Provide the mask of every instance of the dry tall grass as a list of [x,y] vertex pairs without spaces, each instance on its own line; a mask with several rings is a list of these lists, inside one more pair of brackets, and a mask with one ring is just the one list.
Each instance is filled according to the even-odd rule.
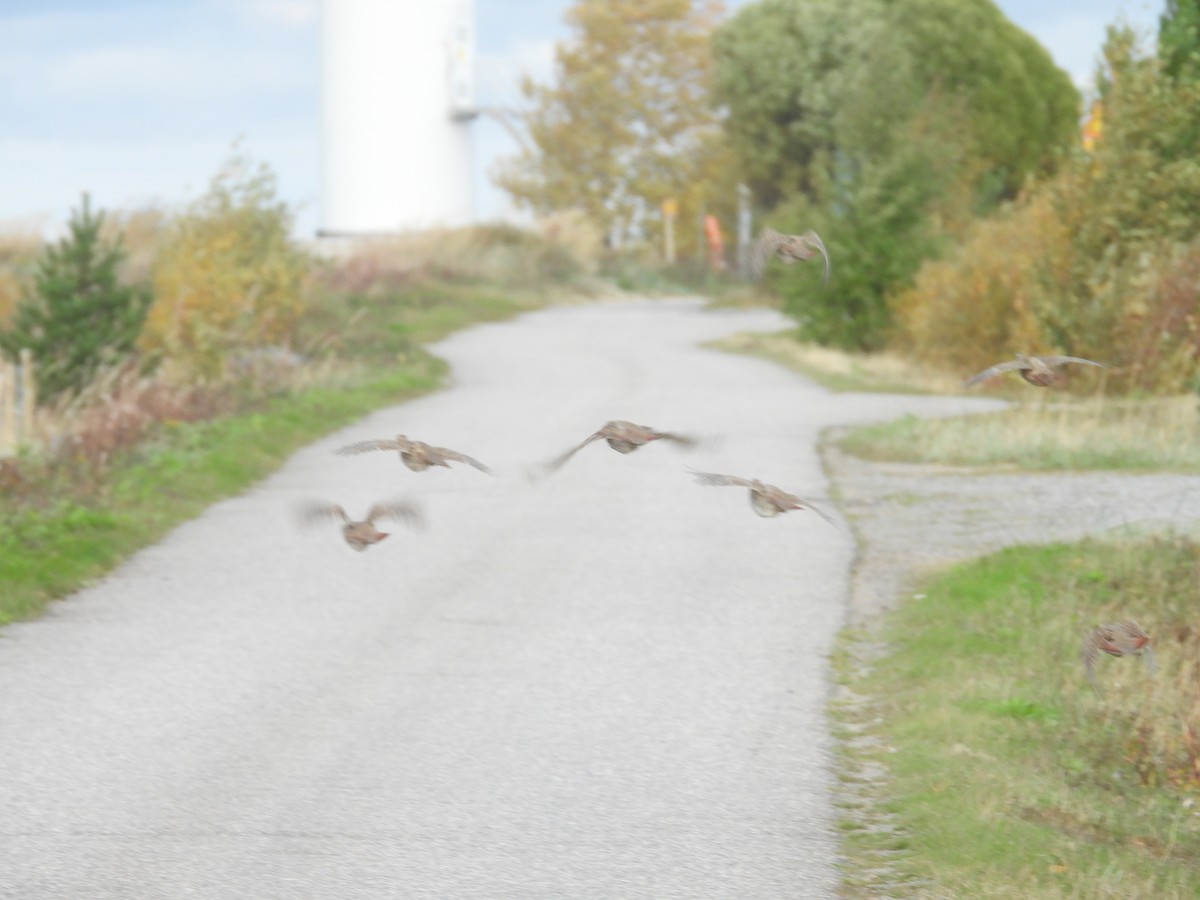
[[792,331],[772,334],[750,333],[734,335],[714,342],[710,345],[717,349],[760,356],[801,372],[832,390],[845,391],[903,393],[955,393],[962,390],[961,379],[933,369],[898,353],[853,353],[798,340]]
[[330,257],[330,266],[324,275],[327,288],[341,293],[376,295],[430,280],[479,282],[497,286],[531,288],[572,277],[595,273],[603,249],[599,232],[578,214],[566,213],[544,219],[532,230],[503,224],[417,231],[389,236],[320,243],[313,249]]
[[1162,398],[1123,398],[1059,399],[1040,394],[1037,399],[998,412],[942,419],[919,419],[912,417],[856,430],[845,439],[844,446],[851,452],[871,459],[956,465],[1011,466],[1032,470],[1075,469],[1122,469],[1200,471],[1200,398],[1190,395]]

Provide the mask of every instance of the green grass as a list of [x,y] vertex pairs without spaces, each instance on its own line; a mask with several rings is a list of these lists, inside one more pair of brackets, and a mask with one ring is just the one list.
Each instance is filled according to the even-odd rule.
[[114,469],[99,498],[88,501],[66,499],[47,508],[31,507],[15,511],[0,522],[0,624],[37,615],[50,601],[65,595],[106,574],[130,554],[160,538],[174,526],[202,512],[213,501],[239,493],[280,466],[295,450],[383,405],[397,402],[438,386],[437,366],[427,361],[347,389],[313,389],[295,396],[276,398],[256,413],[176,426],[150,446],[139,449]]
[[912,416],[853,430],[840,442],[846,451],[873,460],[957,465],[1014,467],[1029,470],[1076,470],[1089,469],[1200,472],[1200,397],[1185,396],[1165,398],[1109,399],[1041,398],[999,412],[941,419],[923,419]]
[[36,616],[47,604],[105,575],[123,560],[220,499],[236,495],[278,468],[295,450],[376,409],[437,388],[446,367],[423,350],[423,345],[471,323],[502,319],[545,303],[543,294],[506,292],[469,285],[432,283],[369,297],[327,297],[306,323],[307,341],[345,361],[350,371],[333,384],[315,386],[253,404],[252,411],[204,422],[160,427],[153,439],[120,456],[97,484],[73,490],[68,475],[53,476],[48,499],[42,494],[33,502],[0,501],[0,624]]
[[[888,649],[863,670],[851,663],[855,637],[847,637],[836,660],[843,681],[860,701],[841,704],[836,713],[848,775],[880,766],[887,775],[853,791],[867,811],[849,818],[860,826],[846,834],[848,896],[875,896],[880,883],[888,881],[890,895],[922,897],[1200,897],[1200,700],[1200,636],[1194,608],[1200,588],[1200,546],[1180,538],[1158,538],[1118,544],[1094,541],[1073,545],[1015,548],[953,569],[933,580],[888,619],[883,636]],[[1138,660],[1102,658],[1098,667],[1099,697],[1088,687],[1079,658],[1080,640],[1090,626],[1133,617],[1153,636],[1160,670],[1152,678]]]

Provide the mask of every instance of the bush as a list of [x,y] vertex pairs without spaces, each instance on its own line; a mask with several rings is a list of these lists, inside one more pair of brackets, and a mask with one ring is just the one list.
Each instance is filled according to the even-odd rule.
[[235,156],[216,174],[207,192],[171,224],[153,268],[155,300],[146,322],[140,346],[159,357],[171,357],[205,377],[219,377],[231,353],[268,345],[289,344],[303,308],[306,285],[313,266],[311,258],[290,238],[293,216],[287,205],[276,198],[276,179],[266,165],[253,166],[245,157]]
[[1104,114],[1104,130],[1089,154],[1078,147],[1059,175],[1038,185],[1013,206],[973,227],[954,259],[925,265],[911,289],[897,298],[900,344],[930,359],[965,371],[1014,352],[1064,352],[1100,360],[1119,367],[1107,384],[1118,389],[1178,390],[1195,385],[1200,346],[1200,245],[1194,241],[1195,223],[1200,216],[1200,162],[1194,154],[1194,137],[1200,124],[1200,82],[1165,78],[1157,60],[1139,55],[1131,32],[1112,29],[1105,50],[1105,67],[1098,79]]

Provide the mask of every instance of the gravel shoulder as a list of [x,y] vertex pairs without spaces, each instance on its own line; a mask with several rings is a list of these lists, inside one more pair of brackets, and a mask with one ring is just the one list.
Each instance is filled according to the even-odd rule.
[[843,510],[859,534],[859,553],[852,579],[848,622],[861,626],[901,602],[921,575],[1013,545],[1077,540],[1089,536],[1162,530],[1194,531],[1200,518],[1200,475],[1134,474],[1115,472],[1034,473],[998,473],[963,467],[871,462],[845,453],[836,446],[837,430],[827,435],[823,458]]

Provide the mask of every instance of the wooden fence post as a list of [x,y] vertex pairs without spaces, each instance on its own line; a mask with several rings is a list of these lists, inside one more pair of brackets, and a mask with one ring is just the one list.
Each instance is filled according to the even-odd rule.
[[15,451],[17,444],[15,410],[14,406],[16,373],[14,367],[0,359],[0,454],[7,455]]
[[35,416],[37,391],[36,384],[36,370],[31,351],[27,348],[20,351],[21,370],[22,374],[21,439],[23,444],[32,445],[35,441],[36,437],[34,416]]

